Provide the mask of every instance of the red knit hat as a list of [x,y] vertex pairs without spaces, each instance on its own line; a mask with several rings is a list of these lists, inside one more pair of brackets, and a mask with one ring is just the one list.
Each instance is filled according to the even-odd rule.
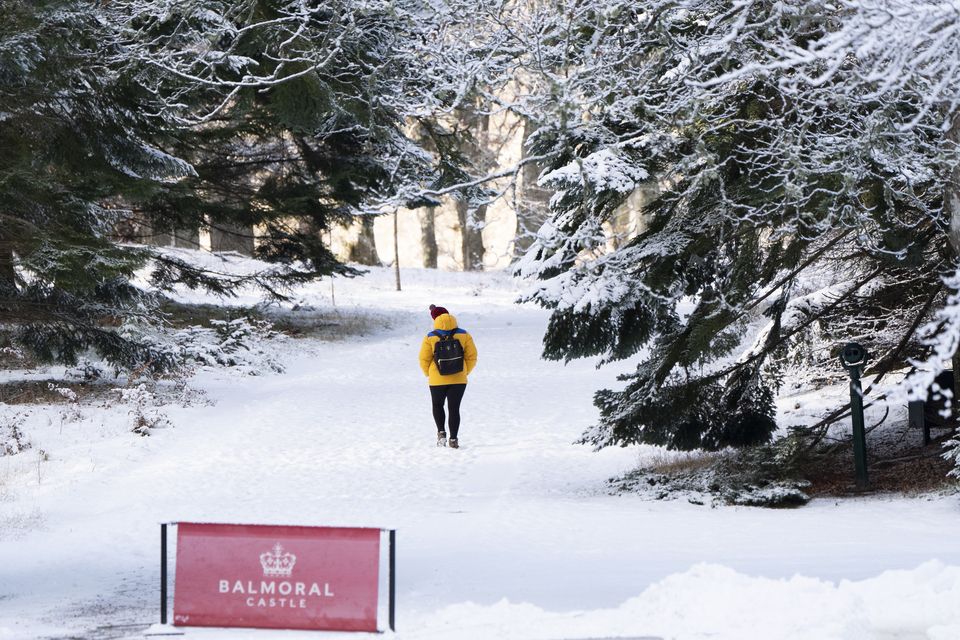
[[440,315],[449,313],[448,310],[443,307],[439,307],[432,304],[429,307],[432,320],[435,319]]

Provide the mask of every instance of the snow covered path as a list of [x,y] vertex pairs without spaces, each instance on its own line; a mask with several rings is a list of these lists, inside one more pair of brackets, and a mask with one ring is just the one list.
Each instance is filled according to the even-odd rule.
[[[169,409],[176,427],[142,439],[91,418],[61,432],[51,427],[38,439],[51,461],[39,463],[34,455],[0,459],[0,541],[0,640],[78,634],[98,625],[156,622],[158,522],[192,521],[372,526],[398,529],[398,638],[585,637],[568,615],[542,613],[615,608],[666,577],[707,561],[755,576],[787,579],[797,573],[829,581],[868,578],[888,569],[912,569],[929,559],[960,565],[960,539],[957,535],[958,500],[867,499],[838,503],[819,501],[795,511],[708,507],[605,495],[604,481],[637,465],[642,448],[593,451],[571,444],[596,417],[590,400],[595,389],[615,383],[615,367],[597,371],[591,362],[549,363],[538,359],[546,313],[511,304],[515,294],[500,276],[411,272],[404,293],[392,292],[388,273],[378,271],[360,282],[338,283],[337,303],[389,315],[391,329],[341,342],[301,340],[286,343],[286,374],[243,378],[226,372],[202,373],[195,382],[217,402],[216,406]],[[421,337],[429,328],[428,303],[446,305],[475,336],[480,356],[464,401],[460,450],[436,449],[426,385],[415,361]],[[653,634],[664,622],[621,614],[589,632],[596,636]],[[319,286],[305,295],[319,305],[327,291]],[[219,637],[216,630],[191,630],[187,637]],[[706,618],[704,632],[728,638]],[[699,568],[693,574],[717,577],[717,569]],[[241,637],[281,637],[269,631]],[[926,570],[938,574],[951,570],[937,565]]]

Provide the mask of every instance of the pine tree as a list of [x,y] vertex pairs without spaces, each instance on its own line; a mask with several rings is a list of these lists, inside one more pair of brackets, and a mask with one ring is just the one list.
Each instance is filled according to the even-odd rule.
[[[785,368],[830,364],[832,344],[860,338],[879,358],[877,373],[901,363],[919,347],[912,334],[940,295],[946,245],[937,183],[945,169],[938,154],[938,130],[930,122],[904,133],[895,124],[918,109],[915,86],[852,100],[840,89],[860,71],[853,64],[803,92],[788,91],[790,71],[768,64],[771,48],[798,48],[823,35],[844,16],[826,3],[758,2],[731,9],[726,2],[707,0],[691,3],[610,1],[600,6],[569,2],[552,18],[546,11],[531,18],[529,37],[538,39],[537,60],[524,66],[539,77],[537,112],[553,115],[528,141],[533,153],[551,158],[540,182],[555,189],[551,217],[518,269],[538,281],[529,297],[553,310],[544,341],[544,356],[555,359],[602,356],[604,361],[640,357],[636,372],[623,377],[625,388],[595,394],[602,420],[583,437],[595,446],[644,442],[682,449],[753,445],[769,440],[776,428],[773,401]],[[646,229],[612,249],[603,227],[639,185],[652,178],[661,182],[661,192],[648,208]],[[767,319],[752,344],[742,351],[741,343],[763,314]]]
[[[168,353],[117,327],[131,320],[155,321],[158,296],[132,284],[135,272],[143,267],[155,293],[183,284],[230,296],[241,285],[256,285],[271,296],[283,297],[284,286],[332,273],[352,275],[357,271],[338,263],[321,240],[328,225],[392,205],[420,206],[436,202],[420,194],[435,177],[431,155],[403,134],[407,118],[429,118],[457,76],[432,65],[424,34],[432,28],[422,3],[346,2],[337,5],[299,0],[246,0],[242,2],[121,0],[97,4],[48,0],[35,3],[2,2],[5,18],[0,28],[0,185],[0,313],[5,324],[16,329],[16,338],[43,359],[71,362],[91,347],[119,367],[167,368],[175,363]],[[117,233],[133,219],[162,232],[203,227],[225,231],[257,227],[257,256],[278,265],[264,272],[235,277],[214,273],[162,250],[115,243]]]
[[0,8],[5,18],[0,25],[0,153],[0,266],[0,312],[4,324],[17,327],[18,339],[43,358],[71,362],[85,349],[93,346],[118,365],[134,366],[146,362],[159,368],[170,364],[167,356],[147,345],[126,339],[111,327],[117,319],[146,314],[152,298],[130,283],[136,269],[143,266],[148,256],[142,250],[120,247],[111,242],[111,231],[123,212],[109,206],[114,199],[141,195],[163,180],[190,175],[190,167],[146,142],[155,125],[141,114],[142,92],[107,61],[116,52],[111,35],[86,3],[47,0],[34,3],[4,2]]
[[[960,150],[960,75],[956,63],[960,46],[956,8],[950,3],[907,0],[865,0],[844,4],[841,15],[827,15],[831,25],[799,48],[772,41],[765,60],[751,71],[755,73],[776,70],[784,80],[782,88],[791,97],[814,92],[839,73],[844,81],[831,84],[835,100],[864,105],[864,122],[873,122],[871,139],[882,157],[894,159],[902,166],[901,173],[907,180],[935,172],[942,200],[934,206],[929,217],[936,219],[938,228],[947,228],[948,249],[940,238],[934,243],[953,264],[943,279],[945,287],[955,292],[960,270]],[[929,319],[917,314],[919,342],[926,362],[914,362],[906,381],[891,393],[895,401],[926,398],[928,388],[945,368],[960,370],[960,329],[954,320],[958,312],[956,295],[945,296],[929,296],[920,309],[936,309]],[[907,96],[908,109],[891,110],[889,105],[898,103],[896,96]],[[742,75],[746,70],[731,70],[730,77]]]
[[[147,3],[146,11],[135,11],[142,2],[114,3],[116,14],[137,16],[126,25],[143,60],[149,61],[138,77],[168,99],[167,111],[189,124],[169,143],[171,152],[190,161],[197,175],[174,184],[141,205],[140,210],[154,229],[171,230],[183,227],[258,228],[256,256],[287,267],[273,282],[297,282],[329,274],[354,275],[358,272],[338,263],[323,242],[324,233],[332,224],[349,222],[358,215],[371,224],[372,206],[418,184],[430,174],[429,156],[403,134],[405,105],[392,103],[392,97],[421,89],[419,72],[405,67],[415,25],[408,17],[370,3],[344,3],[340,6],[285,0],[246,2],[235,5],[200,0],[180,2],[174,8]],[[170,278],[189,266],[167,259]],[[198,50],[204,55],[183,55]]]

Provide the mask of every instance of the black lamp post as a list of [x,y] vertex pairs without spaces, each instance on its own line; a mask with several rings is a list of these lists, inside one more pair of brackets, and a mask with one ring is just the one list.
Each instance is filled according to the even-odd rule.
[[856,478],[856,487],[861,490],[867,488],[868,480],[863,403],[863,394],[860,376],[868,357],[866,349],[858,343],[847,343],[841,350],[840,358],[843,366],[848,372],[850,376],[850,389],[853,430],[853,442]]

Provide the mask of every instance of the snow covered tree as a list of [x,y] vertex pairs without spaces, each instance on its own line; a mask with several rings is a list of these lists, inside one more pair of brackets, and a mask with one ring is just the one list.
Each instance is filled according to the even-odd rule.
[[[197,177],[176,183],[140,208],[154,228],[224,224],[257,229],[256,255],[287,265],[286,275],[297,280],[333,273],[352,273],[333,258],[321,237],[330,224],[349,222],[354,215],[373,212],[371,207],[419,184],[430,172],[430,157],[401,131],[411,106],[394,98],[430,88],[417,68],[410,68],[410,41],[416,41],[418,25],[407,12],[392,10],[385,4],[347,2],[338,4],[283,0],[225,3],[209,0],[186,0],[173,3],[121,2],[110,5],[117,15],[129,15],[126,35],[141,64],[140,80],[167,99],[166,112],[187,126],[177,132],[173,149],[196,169]],[[363,217],[366,229],[373,220]]]
[[[18,327],[19,338],[43,358],[72,361],[83,349],[94,348],[118,365],[162,368],[172,363],[169,356],[115,329],[134,316],[149,320],[156,299],[130,284],[135,270],[148,265],[147,277],[157,291],[181,284],[230,295],[237,286],[254,284],[273,296],[282,296],[282,286],[331,273],[356,273],[335,260],[321,238],[330,223],[380,212],[382,207],[433,204],[422,192],[444,171],[433,171],[433,157],[403,133],[409,119],[429,119],[454,98],[459,71],[434,64],[442,59],[427,39],[436,13],[424,2],[249,0],[228,3],[211,0],[118,0],[97,4],[51,0],[31,4],[4,3],[0,59],[0,138],[8,151],[0,161],[4,224],[0,228],[0,304],[4,321]],[[261,273],[229,278],[189,263],[165,251],[113,243],[113,233],[130,218],[145,222],[157,232],[204,227],[227,234],[256,227],[256,254],[278,266]]]
[[135,271],[148,258],[144,251],[116,246],[109,236],[124,212],[111,206],[119,198],[134,198],[165,180],[189,176],[191,166],[166,154],[147,141],[156,130],[155,123],[143,115],[146,93],[107,60],[117,53],[110,32],[87,3],[48,0],[34,3],[3,2],[0,40],[0,222],[0,321],[17,329],[18,339],[43,358],[71,361],[85,348],[94,347],[118,364],[131,366],[147,362],[159,367],[169,363],[165,355],[121,336],[115,329],[116,320],[145,314],[150,297],[129,283]]
[[[534,9],[514,37],[532,52],[522,67],[537,80],[536,102],[525,105],[548,123],[529,136],[533,153],[549,158],[540,183],[553,188],[552,216],[519,266],[520,274],[540,280],[528,297],[554,310],[545,338],[545,357],[563,359],[601,355],[606,361],[639,356],[641,361],[623,389],[596,393],[602,420],[583,437],[596,446],[644,442],[685,449],[751,445],[767,441],[776,429],[773,400],[785,367],[833,365],[832,344],[859,338],[879,357],[873,370],[880,374],[921,350],[914,332],[943,294],[941,279],[948,253],[939,185],[944,175],[940,129],[923,116],[908,132],[896,124],[921,112],[922,95],[914,83],[852,95],[846,90],[864,71],[854,57],[798,92],[794,69],[769,64],[771,50],[801,49],[829,33],[848,16],[844,7],[824,2],[756,2],[732,6],[718,0],[585,3],[569,0],[556,12]],[[647,209],[645,229],[623,242],[611,244],[603,226],[638,186],[654,178],[662,189]],[[758,335],[744,351],[740,347],[750,329]]]
[[[790,96],[801,95],[831,84],[838,99],[865,105],[865,119],[884,124],[873,137],[901,140],[911,132],[921,148],[919,155],[908,147],[884,147],[881,152],[903,164],[909,172],[920,166],[936,174],[941,200],[933,204],[938,231],[947,230],[948,249],[942,249],[952,263],[944,280],[947,289],[955,291],[960,271],[960,108],[960,75],[956,62],[960,49],[960,16],[955,2],[880,0],[847,0],[829,5],[833,14],[820,14],[832,21],[830,27],[801,47],[783,40],[771,43],[764,58],[751,72],[774,72],[788,80],[781,87]],[[945,305],[918,332],[929,359],[925,365],[912,369],[906,385],[893,395],[898,398],[924,399],[931,383],[953,357],[953,370],[960,370],[960,333],[954,318],[959,312],[956,296],[938,297],[933,308]],[[894,96],[906,96],[911,108],[891,112],[888,106]],[[730,70],[728,78],[741,76],[745,70]],[[836,75],[843,75],[843,82],[833,82]],[[938,237],[935,244],[942,247],[943,239]]]

